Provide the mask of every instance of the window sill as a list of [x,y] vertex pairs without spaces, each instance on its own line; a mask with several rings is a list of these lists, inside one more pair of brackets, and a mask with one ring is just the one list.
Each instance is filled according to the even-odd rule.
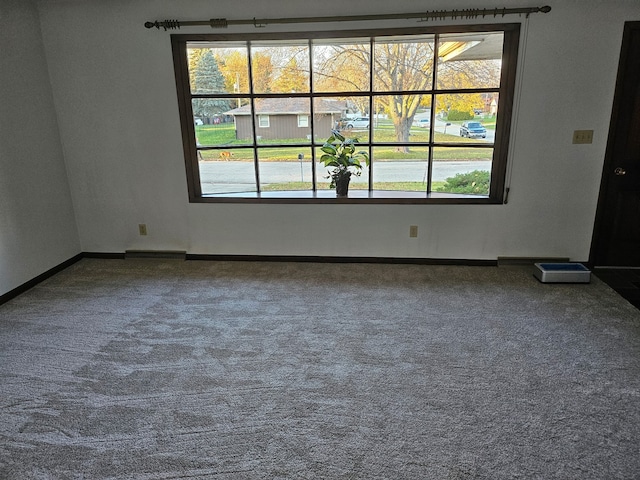
[[334,190],[324,190],[320,191],[271,191],[258,193],[254,192],[249,192],[217,194],[206,194],[199,198],[191,199],[191,203],[253,203],[290,204],[294,203],[305,204],[437,204],[498,204],[503,203],[488,196],[456,194],[433,192],[428,194],[424,192],[396,191],[383,191],[351,190],[347,198],[337,198]]

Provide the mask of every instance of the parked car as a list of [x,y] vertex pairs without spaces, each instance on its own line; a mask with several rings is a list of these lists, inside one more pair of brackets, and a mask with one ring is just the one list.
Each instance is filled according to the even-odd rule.
[[460,137],[477,138],[486,138],[486,128],[479,122],[463,122],[460,128]]
[[430,124],[430,119],[428,118],[422,118],[418,119],[415,119],[413,123],[413,127],[414,126],[422,128],[429,128]]
[[350,119],[346,121],[344,126],[346,129],[361,128],[366,128],[368,129],[370,124],[369,119],[368,117],[358,117],[356,118]]

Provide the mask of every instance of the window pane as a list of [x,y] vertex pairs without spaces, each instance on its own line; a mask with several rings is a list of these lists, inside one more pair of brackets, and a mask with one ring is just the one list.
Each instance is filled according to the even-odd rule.
[[285,148],[262,148],[258,150],[258,154],[260,170],[261,191],[273,191],[312,190],[312,167],[311,148],[297,147],[289,147]]
[[230,150],[213,149],[201,151],[202,157],[198,159],[202,191],[203,195],[227,193],[256,192],[256,184],[254,162],[252,149],[236,149]]
[[316,141],[322,143],[330,136],[332,130],[339,130],[344,127],[343,122],[346,118],[350,103],[346,100],[333,97],[318,97],[314,99],[314,116],[313,120],[314,126],[314,132],[316,137]]
[[430,89],[433,85],[432,78],[434,51],[433,53],[434,35],[426,35],[422,36],[388,37],[376,39],[374,46],[374,91],[406,91]]
[[[255,100],[256,118],[256,134],[258,143],[302,143],[310,142],[311,136],[311,126],[301,127],[298,121],[300,115],[310,116],[310,98],[289,97],[287,98],[259,98]],[[243,118],[237,117],[235,122],[251,122],[251,117]]]
[[317,173],[316,182],[316,188],[319,190],[329,190],[330,182],[329,173],[330,167],[325,167],[323,163],[319,161],[319,160],[324,153],[319,148],[315,148],[316,162],[316,175]]
[[414,148],[404,147],[375,147],[373,151],[373,186],[375,190],[406,191],[426,191],[427,185],[428,147],[418,147]]
[[228,112],[233,106],[233,102],[228,99],[214,98],[196,98],[192,100],[192,108],[195,125],[210,124],[219,124],[230,119]]
[[417,94],[411,95],[384,95],[374,97],[374,109],[377,113],[373,120],[374,142],[399,142],[403,143],[414,142],[428,142],[430,137],[431,96]]
[[480,33],[450,34],[440,35],[438,67],[438,89],[464,88],[499,88],[500,80],[503,45],[503,32],[482,32]]
[[438,117],[446,128],[447,135],[439,141],[462,143],[494,143],[498,93],[476,93],[474,94],[453,94],[437,95],[436,100]]
[[257,49],[252,51],[252,79],[253,91],[259,93],[272,92],[271,85],[274,80],[274,67],[270,53],[259,49]]
[[368,39],[338,39],[334,40],[321,40],[313,43],[314,92],[340,92],[363,91],[369,90],[370,82],[370,43]]
[[187,46],[190,86],[192,94],[231,93],[248,93],[248,76],[247,49],[243,45],[227,43],[202,43],[190,42]]
[[309,71],[309,49],[307,41],[267,41],[263,42],[253,42],[251,47],[253,80],[254,93],[302,93],[310,91],[309,82],[310,78]]
[[493,148],[455,148],[435,147],[434,152],[432,178],[432,191],[437,192],[482,195],[488,195],[493,153]]
[[[350,182],[349,190],[357,189],[358,190],[368,190],[369,184],[369,169],[363,161],[362,164],[362,168],[359,170],[352,168],[352,174]],[[334,167],[326,167],[322,162],[318,161],[316,165],[317,179],[317,190],[329,190],[331,181],[330,174]],[[316,160],[320,159],[324,153],[318,148],[316,148]],[[369,149],[365,146],[357,146],[356,151],[366,151],[369,155]]]
[[[242,122],[236,122],[235,119],[240,118],[238,112],[243,109],[235,109],[231,108],[237,100],[222,99],[193,99],[192,104],[196,136],[197,146],[216,146],[247,143],[251,141],[252,137],[252,132],[250,123],[247,128],[242,129]],[[246,112],[245,117],[250,120],[248,113],[250,110],[249,105],[245,107]],[[248,101],[248,99],[237,99],[238,102]],[[238,123],[240,123],[240,130],[238,130]]]
[[357,139],[361,143],[367,143],[369,140],[370,121],[369,117],[351,117],[353,118],[348,118],[341,121],[339,130],[341,134],[347,138]]
[[371,122],[368,113],[363,113],[369,110],[370,97],[350,97],[345,100],[347,109],[343,115],[339,120],[337,124],[337,129],[344,135],[351,138],[356,138],[361,142],[369,142],[369,137]]
[[237,140],[236,127],[234,120],[234,115],[230,114],[228,99],[192,99],[193,117],[193,122],[195,126],[196,136],[196,146],[201,147],[247,143],[247,139],[251,140],[251,131],[247,132],[248,134],[244,142]]

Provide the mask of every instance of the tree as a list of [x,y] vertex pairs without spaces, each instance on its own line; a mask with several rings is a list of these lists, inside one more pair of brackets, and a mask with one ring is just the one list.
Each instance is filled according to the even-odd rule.
[[298,92],[305,92],[309,91],[309,80],[308,71],[299,67],[295,57],[291,57],[287,63],[282,69],[280,75],[272,82],[272,90],[279,93]]
[[194,73],[199,62],[202,56],[206,49],[197,48],[199,49],[188,49],[188,69],[190,74],[189,78],[191,91],[195,91],[195,84]]
[[342,91],[367,91],[369,87],[369,52],[368,45],[356,44],[347,46],[336,46],[316,47],[314,54],[317,63],[314,68],[314,79],[316,90],[337,92]]
[[252,55],[252,74],[254,87],[254,91],[262,93],[268,93],[272,91],[271,87],[273,71],[273,66],[271,56],[265,53],[258,51]]
[[[377,91],[412,91],[429,89],[431,83],[433,60],[433,45],[428,42],[392,42],[384,43],[380,42],[376,44],[373,78],[374,86]],[[389,115],[394,124],[395,136],[399,142],[408,142],[413,119],[422,102],[423,95],[408,93],[376,96],[376,110],[383,110]],[[368,81],[369,62],[370,54],[368,45],[360,45],[332,46],[336,53],[332,57],[338,57],[343,65],[350,65],[349,69],[356,67],[360,73],[350,78],[356,82]],[[324,63],[329,64],[334,60],[330,58]],[[402,147],[402,151],[408,151],[408,147]]]
[[[429,42],[390,42],[376,44],[374,71],[374,85],[377,90],[400,91],[407,91],[428,89],[431,85],[433,62],[433,45]],[[413,119],[424,98],[421,94],[395,94],[393,95],[376,97],[393,121],[396,139],[400,142],[408,142]],[[403,151],[408,151],[408,147],[403,147]]]
[[[481,94],[458,94],[438,95],[438,105],[431,105],[429,96],[411,92],[431,89],[434,57],[433,43],[428,41],[403,41],[375,42],[373,87],[376,92],[406,92],[386,95],[376,95],[374,111],[387,113],[393,122],[397,141],[404,143],[408,142],[413,119],[419,108],[453,109],[472,112],[474,108],[480,108],[484,105]],[[340,91],[341,86],[345,91],[368,90],[370,53],[368,44],[332,45],[333,54],[325,55],[320,69],[323,73],[323,81]],[[494,88],[500,85],[500,60],[460,61],[439,61],[438,68],[438,88],[458,89],[469,88]],[[400,149],[407,152],[407,146]]]
[[[238,50],[222,50],[215,56],[225,80],[225,86],[227,91],[237,93],[249,93],[248,59],[246,53],[243,53]],[[253,91],[259,93],[267,93],[271,92],[271,87],[273,67],[270,55],[261,51],[255,51],[252,56],[252,67]]]
[[[365,91],[369,90],[369,58],[368,49],[360,45],[353,45],[348,48],[335,48],[327,46],[323,49],[316,48],[314,52],[317,62],[314,73],[314,87],[316,91],[331,92],[342,92]],[[358,112],[365,113],[369,112],[369,97],[364,96],[348,96],[348,103],[355,106]],[[359,57],[354,61],[354,56]]]
[[219,52],[216,58],[220,69],[224,77],[225,87],[228,92],[248,92],[248,61],[246,55],[237,50]]
[[[190,77],[192,92],[196,94],[206,94],[225,93],[226,91],[224,78],[219,68],[216,60],[211,49],[201,49],[203,50],[194,61],[194,66]],[[224,112],[229,109],[229,104],[227,100],[211,98],[198,98],[193,100],[193,112],[195,116],[211,117]]]
[[[441,63],[438,71],[439,87],[460,89],[469,88],[489,88],[499,86],[501,69],[499,61],[489,60],[469,60],[465,61],[451,61]],[[439,96],[439,108],[448,111],[466,112],[473,118],[474,109],[484,109],[484,100],[481,93],[473,94],[447,94]]]

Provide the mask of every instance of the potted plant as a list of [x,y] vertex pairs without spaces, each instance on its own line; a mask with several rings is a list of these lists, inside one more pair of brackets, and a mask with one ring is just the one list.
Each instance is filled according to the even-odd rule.
[[369,167],[369,157],[366,151],[356,151],[356,144],[360,142],[355,138],[351,138],[347,139],[336,130],[332,130],[332,134],[320,149],[325,153],[321,156],[320,161],[324,163],[325,167],[334,167],[327,178],[331,178],[330,188],[336,188],[336,197],[347,197],[349,184],[351,175],[359,176],[361,174],[362,166],[361,160],[364,160],[365,164]]

